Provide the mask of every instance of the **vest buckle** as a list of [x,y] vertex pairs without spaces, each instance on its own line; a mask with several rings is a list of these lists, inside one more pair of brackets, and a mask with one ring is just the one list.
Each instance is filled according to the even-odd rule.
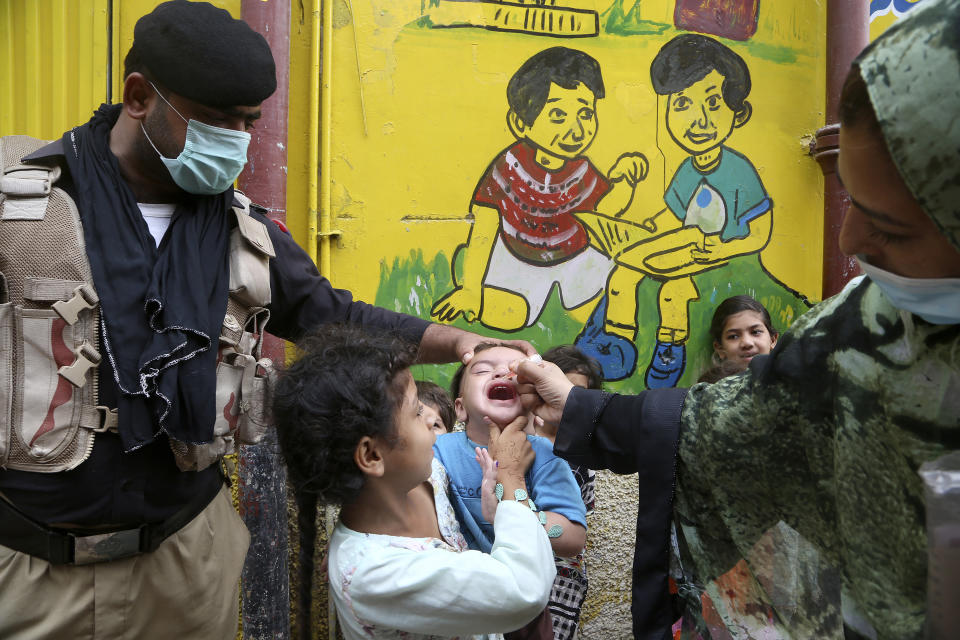
[[67,324],[72,326],[78,321],[79,314],[82,310],[95,308],[99,302],[99,298],[93,289],[87,284],[82,284],[74,289],[72,297],[67,301],[59,300],[52,305],[53,310],[60,315]]
[[86,384],[86,375],[89,370],[98,366],[101,360],[101,355],[87,342],[83,342],[74,352],[76,359],[71,365],[63,366],[58,369],[58,374],[67,380],[75,387],[80,388]]

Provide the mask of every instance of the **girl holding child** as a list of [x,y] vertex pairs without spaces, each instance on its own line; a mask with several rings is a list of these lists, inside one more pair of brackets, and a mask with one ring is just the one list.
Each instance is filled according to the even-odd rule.
[[503,429],[490,425],[488,450],[477,450],[477,460],[483,469],[485,511],[493,514],[494,541],[489,554],[468,550],[447,495],[447,471],[433,458],[434,433],[426,422],[409,367],[415,359],[415,347],[392,337],[334,325],[303,342],[301,357],[277,383],[274,405],[279,438],[291,479],[299,495],[315,496],[319,503],[341,505],[340,519],[332,535],[329,552],[330,590],[346,640],[365,638],[446,638],[497,634],[519,628],[539,614],[546,604],[555,573],[550,543],[538,517],[523,498],[526,487],[524,476],[535,455],[523,432],[525,418],[516,419]]

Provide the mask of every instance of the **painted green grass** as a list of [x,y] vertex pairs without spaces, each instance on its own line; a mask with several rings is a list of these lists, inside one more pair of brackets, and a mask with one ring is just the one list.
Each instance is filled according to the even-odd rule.
[[[732,295],[747,294],[761,301],[769,310],[777,328],[782,332],[809,307],[805,300],[767,274],[757,256],[747,256],[736,260],[727,266],[695,277],[695,282],[700,293],[700,299],[690,303],[691,337],[687,344],[687,366],[678,386],[690,386],[709,365],[711,350],[708,328],[714,309],[719,302]],[[430,259],[418,250],[403,259],[395,258],[391,264],[381,263],[380,281],[375,303],[380,306],[427,319],[433,303],[453,288],[448,257],[443,252]],[[572,343],[582,328],[562,307],[554,290],[538,321],[533,327],[512,333],[499,331],[458,318],[452,325],[497,339],[524,338],[543,351],[555,345]],[[659,282],[648,278],[638,287],[638,367],[634,374],[625,380],[608,383],[608,389],[637,393],[645,388],[643,377],[652,355],[659,316],[656,303]],[[457,365],[421,365],[414,372],[417,378],[432,380],[447,388]]]

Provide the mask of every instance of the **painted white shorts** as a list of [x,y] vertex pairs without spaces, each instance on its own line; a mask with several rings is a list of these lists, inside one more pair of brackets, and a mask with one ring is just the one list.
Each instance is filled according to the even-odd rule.
[[532,326],[540,315],[554,285],[558,287],[561,302],[564,308],[571,309],[580,306],[594,298],[605,289],[608,276],[615,262],[590,245],[571,259],[549,266],[537,266],[517,258],[498,235],[491,253],[484,285],[519,294],[525,298],[529,308],[526,326]]

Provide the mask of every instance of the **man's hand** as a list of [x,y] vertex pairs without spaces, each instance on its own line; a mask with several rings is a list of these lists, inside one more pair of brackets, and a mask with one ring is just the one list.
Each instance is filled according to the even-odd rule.
[[640,153],[633,152],[624,154],[618,158],[613,166],[608,173],[608,180],[611,182],[617,182],[624,179],[630,187],[634,187],[647,176],[649,168],[649,163],[644,155]]
[[482,299],[482,293],[473,291],[462,287],[457,287],[434,304],[431,310],[431,316],[439,322],[453,322],[461,313],[467,322],[473,322],[477,319],[481,309]]
[[456,348],[460,361],[464,364],[468,364],[473,357],[474,353],[474,348],[481,343],[495,343],[504,345],[513,348],[522,352],[528,356],[532,356],[537,354],[535,347],[525,340],[500,340],[467,332],[458,340]]
[[568,395],[574,385],[556,364],[540,360],[538,355],[537,358],[528,358],[511,363],[510,368],[518,374],[518,392],[525,410],[532,412],[547,423],[559,424]]
[[472,359],[475,347],[479,344],[485,342],[493,342],[514,348],[528,355],[536,355],[536,350],[529,342],[522,340],[513,340],[501,341],[494,338],[489,338],[448,325],[433,323],[428,326],[422,337],[418,354],[418,364],[459,362],[466,364]]

